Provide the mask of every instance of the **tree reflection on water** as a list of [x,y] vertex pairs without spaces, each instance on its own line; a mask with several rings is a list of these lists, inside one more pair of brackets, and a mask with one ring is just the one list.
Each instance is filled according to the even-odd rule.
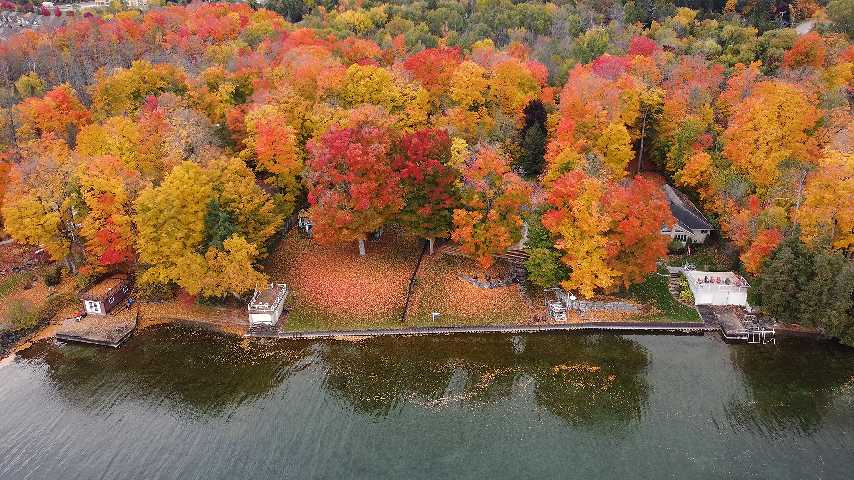
[[515,337],[503,335],[377,338],[356,342],[330,341],[303,342],[241,339],[204,330],[172,326],[151,329],[139,334],[118,350],[70,345],[60,347],[43,341],[21,354],[25,360],[46,364],[45,374],[60,396],[82,407],[96,409],[104,407],[104,402],[120,395],[172,406],[183,416],[217,415],[275,391],[296,372],[308,367],[306,376],[319,379],[325,391],[358,413],[385,417],[407,405],[436,411],[448,406],[487,407],[506,400],[546,411],[573,426],[618,428],[640,419],[647,404],[649,392],[645,371],[649,362],[646,350],[634,340],[608,335],[530,335]]
[[325,387],[334,395],[346,401],[358,412],[384,416],[410,402],[436,408],[449,404],[492,403],[513,397],[526,388],[531,390],[536,404],[569,424],[577,426],[608,426],[623,425],[639,420],[647,403],[649,388],[646,380],[647,352],[636,342],[622,337],[606,335],[532,335],[521,337],[489,335],[409,338],[378,338],[354,344],[334,343],[326,345],[320,354],[327,368]]
[[776,345],[757,346],[753,345],[732,345],[731,350],[732,363],[743,373],[750,399],[746,402],[732,400],[727,406],[727,414],[732,424],[744,429],[777,432],[787,430],[794,430],[807,435],[819,430],[826,415],[840,395],[851,395],[851,389],[854,384],[854,349],[828,343],[820,343],[803,339],[785,339]]
[[157,402],[173,402],[180,413],[214,415],[268,393],[282,383],[311,352],[309,343],[253,342],[206,330],[175,326],[151,328],[136,336],[118,350],[89,346],[67,345],[61,348],[49,342],[38,343],[20,354],[23,359],[43,361],[47,366],[46,374],[61,396],[81,406],[99,408],[104,398],[111,398],[117,390],[126,396]]

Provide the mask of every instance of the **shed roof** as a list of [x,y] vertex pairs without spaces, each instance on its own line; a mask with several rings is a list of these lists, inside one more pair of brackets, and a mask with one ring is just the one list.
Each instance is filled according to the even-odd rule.
[[667,197],[671,212],[676,219],[679,225],[690,230],[712,230],[712,225],[694,204],[686,196],[669,185],[664,184],[663,189]]
[[90,288],[81,295],[81,299],[86,300],[92,300],[99,301],[105,298],[112,290],[128,281],[127,275],[121,274],[113,275],[99,282]]

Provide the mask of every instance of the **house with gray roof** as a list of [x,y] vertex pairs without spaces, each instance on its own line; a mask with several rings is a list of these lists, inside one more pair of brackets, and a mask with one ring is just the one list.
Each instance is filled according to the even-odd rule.
[[668,201],[671,212],[675,220],[674,225],[662,225],[661,234],[685,243],[703,244],[713,229],[712,225],[688,197],[671,186],[664,183],[662,188]]

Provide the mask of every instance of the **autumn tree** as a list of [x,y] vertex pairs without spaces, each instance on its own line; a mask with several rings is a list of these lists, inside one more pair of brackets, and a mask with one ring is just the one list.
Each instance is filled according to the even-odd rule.
[[40,97],[45,93],[46,87],[40,76],[35,72],[30,72],[30,73],[22,75],[15,81],[15,90],[20,98],[25,99],[32,97]]
[[147,98],[168,92],[180,95],[186,93],[188,87],[185,73],[175,65],[167,64],[153,64],[144,60],[134,61],[130,68],[118,68],[111,72],[104,70],[98,72],[94,83],[91,88],[92,104],[92,109],[98,119],[114,115],[133,114],[138,112]]
[[75,161],[65,142],[49,133],[40,140],[31,142],[22,147],[21,162],[13,166],[2,210],[5,228],[11,236],[22,243],[43,246],[55,261],[65,261],[71,271],[76,269],[75,247],[80,241],[78,223],[81,219],[75,216],[76,207],[80,202],[73,181],[75,170]]
[[662,225],[672,225],[674,221],[669,209],[669,205],[659,185],[642,177],[635,177],[630,183],[613,185],[604,200],[606,209],[612,224],[608,242],[609,265],[620,273],[620,279],[624,288],[643,281],[647,275],[655,271],[657,261],[667,255],[668,239],[660,233]]
[[523,222],[521,212],[529,204],[531,189],[520,177],[511,171],[508,160],[495,149],[488,147],[481,147],[463,169],[461,192],[461,208],[454,209],[452,239],[460,245],[461,251],[475,259],[484,269],[488,269],[494,261],[493,255],[504,252],[521,239]]
[[131,204],[139,188],[140,174],[127,166],[118,158],[109,156],[88,157],[79,167],[80,193],[88,211],[82,222],[80,234],[86,239],[86,251],[94,266],[108,268],[115,265],[132,262],[135,258],[134,249],[135,233],[131,216]]
[[392,168],[391,153],[392,140],[389,128],[366,121],[347,128],[333,128],[308,144],[307,174],[308,198],[315,236],[321,241],[358,241],[360,256],[365,254],[364,242],[368,234],[376,230],[393,217],[403,206],[403,195],[399,174]]
[[434,109],[439,107],[443,98],[449,94],[451,80],[456,69],[462,61],[462,55],[459,48],[428,48],[412,55],[405,60],[403,64],[404,68],[410,72],[428,92]]
[[162,176],[165,166],[163,160],[166,154],[162,140],[163,130],[156,132],[148,130],[138,122],[124,116],[107,117],[103,122],[89,124],[80,131],[77,138],[76,151],[85,156],[110,156],[119,159],[125,168],[137,172],[148,178],[158,178]]
[[251,110],[245,117],[245,135],[243,142],[246,148],[243,153],[244,157],[254,158],[257,169],[269,175],[267,182],[283,190],[283,205],[287,205],[285,214],[289,215],[292,210],[300,189],[300,180],[299,176],[303,168],[303,162],[302,153],[299,148],[297,134],[294,128],[288,125],[286,117],[275,107],[271,105],[264,105]]
[[549,210],[542,215],[543,226],[556,238],[555,246],[563,252],[562,261],[571,271],[570,276],[560,283],[565,290],[576,290],[586,298],[592,297],[596,289],[611,289],[620,273],[607,265],[607,235],[611,221],[606,212],[602,200],[605,193],[605,187],[601,181],[588,176],[578,169],[563,175],[552,184],[547,199]]
[[820,139],[816,134],[823,113],[812,99],[799,87],[788,83],[768,81],[757,84],[753,89],[753,93],[741,103],[730,119],[727,128],[723,134],[724,146],[723,153],[732,163],[734,167],[745,174],[761,193],[768,190],[781,175],[782,169],[787,166],[787,162],[808,166],[815,163],[819,155]]
[[451,155],[451,141],[446,131],[427,129],[404,135],[399,142],[398,151],[393,158],[393,167],[399,174],[402,181],[404,196],[404,206],[398,217],[401,223],[414,233],[429,240],[429,253],[433,253],[434,238],[439,237],[448,237],[452,223],[452,212],[457,203],[456,190],[458,172],[449,166]]
[[818,168],[807,181],[805,189],[805,199],[796,214],[800,226],[802,239],[809,245],[814,246],[823,240],[829,240],[833,248],[849,251],[854,249],[854,190],[854,155],[830,151],[823,156]]
[[230,293],[239,294],[264,283],[264,277],[253,266],[264,251],[264,243],[278,228],[282,221],[269,197],[256,185],[251,171],[240,159],[221,159],[213,161],[207,168],[185,161],[172,170],[159,187],[143,189],[136,201],[134,218],[138,231],[137,249],[143,272],[140,277],[141,282],[153,284],[176,283],[190,294],[217,297]]
[[562,260],[572,273],[561,284],[566,290],[576,290],[583,296],[589,298],[598,290],[611,291],[618,286],[626,287],[642,280],[656,268],[656,261],[666,254],[667,241],[660,233],[661,225],[673,223],[663,192],[652,182],[638,176],[626,185],[589,176],[582,171],[577,170],[563,175],[552,186],[547,196],[548,209],[542,216],[543,224],[556,240],[554,245],[564,253]]
[[824,66],[826,54],[826,47],[823,38],[817,32],[810,32],[796,39],[792,47],[784,54],[782,64],[784,68],[792,69],[811,68],[820,68]]
[[78,129],[90,121],[90,113],[81,103],[72,88],[66,84],[62,84],[49,91],[42,97],[32,97],[25,100],[16,107],[19,119],[18,136],[23,141],[35,139],[49,133],[67,142],[71,140]]
[[555,134],[549,143],[546,154],[547,167],[546,182],[550,182],[572,169],[594,167],[604,174],[617,179],[624,177],[629,163],[634,157],[632,134],[629,127],[634,128],[640,115],[640,91],[637,81],[626,72],[625,61],[598,59],[593,65],[576,66],[572,71],[561,93],[560,114]]

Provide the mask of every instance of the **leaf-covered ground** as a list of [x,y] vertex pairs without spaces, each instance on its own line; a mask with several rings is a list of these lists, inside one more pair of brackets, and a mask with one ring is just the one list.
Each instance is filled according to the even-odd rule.
[[[518,284],[502,287],[488,289],[478,287],[460,278],[460,274],[471,276],[485,276],[475,262],[461,257],[437,253],[432,256],[425,257],[418,275],[415,289],[411,300],[412,304],[409,316],[409,323],[425,325],[499,324],[504,323],[523,324],[541,321],[544,310],[542,302],[528,299],[524,294]],[[432,311],[440,313],[433,321]]]
[[409,281],[417,260],[421,245],[417,238],[388,230],[379,241],[370,241],[366,243],[367,255],[359,258],[356,244],[323,245],[302,235],[295,230],[287,234],[268,260],[267,272],[271,281],[287,283],[292,293],[289,303],[290,312],[287,329],[303,330],[356,328],[399,325]]

